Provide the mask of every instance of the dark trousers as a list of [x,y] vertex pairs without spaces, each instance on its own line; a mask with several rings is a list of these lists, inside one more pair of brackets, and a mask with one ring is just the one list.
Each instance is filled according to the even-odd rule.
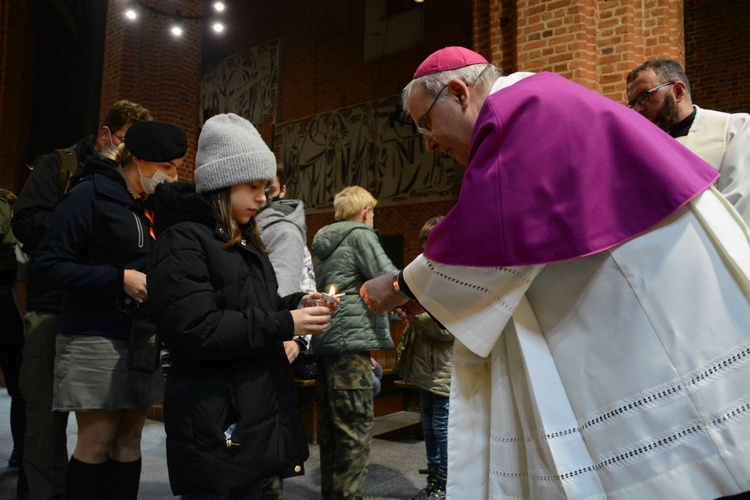
[[24,342],[23,323],[15,305],[10,286],[2,285],[0,289],[0,365],[8,394],[11,398],[10,417],[10,426],[16,458],[19,463],[19,473],[17,483],[16,497],[24,497],[28,491],[27,480],[23,467],[24,447],[24,437],[26,425],[26,416],[25,403],[20,389],[19,382]]
[[65,494],[66,471],[68,463],[67,434],[68,412],[52,412],[52,402],[54,377],[55,344],[58,328],[59,316],[54,314],[29,311],[24,318],[25,340],[20,377],[20,388],[26,402],[26,427],[24,457],[24,465],[29,484],[29,500],[44,500]]

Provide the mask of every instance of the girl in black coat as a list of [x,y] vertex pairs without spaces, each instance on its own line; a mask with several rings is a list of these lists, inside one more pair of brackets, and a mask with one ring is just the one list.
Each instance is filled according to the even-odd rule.
[[321,298],[321,293],[296,293],[280,299],[273,269],[256,231],[254,216],[265,201],[265,190],[277,170],[274,156],[249,122],[233,114],[215,116],[205,123],[199,139],[195,190],[188,184],[161,185],[157,190],[155,220],[157,240],[149,259],[148,287],[150,312],[173,359],[168,376],[164,410],[170,482],[173,492],[186,498],[255,499],[279,476],[302,473],[308,453],[307,442],[297,410],[292,374],[282,343],[299,335],[320,333],[329,327],[331,313],[337,306],[298,308],[303,298]]

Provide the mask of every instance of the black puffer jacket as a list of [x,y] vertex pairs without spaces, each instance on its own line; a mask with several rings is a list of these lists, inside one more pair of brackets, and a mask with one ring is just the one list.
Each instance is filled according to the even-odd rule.
[[[276,280],[268,256],[249,241],[230,249],[224,249],[226,238],[218,223],[213,207],[187,183],[161,184],[156,190],[155,224],[157,241],[149,258],[148,275],[149,310],[174,361],[168,376],[164,410],[170,483],[174,494],[226,493],[230,490],[272,475],[303,474],[302,466],[309,454],[304,429],[297,410],[293,376],[281,342],[292,339],[294,327],[289,308],[295,308],[303,294],[278,298]],[[224,431],[236,423],[229,446]]]

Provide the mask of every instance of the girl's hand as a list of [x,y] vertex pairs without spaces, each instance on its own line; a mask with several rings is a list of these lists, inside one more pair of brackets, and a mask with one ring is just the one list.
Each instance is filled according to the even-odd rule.
[[328,307],[322,306],[313,306],[289,311],[292,315],[294,323],[294,336],[301,336],[309,334],[314,335],[321,333],[331,327],[331,313]]
[[142,303],[147,300],[146,274],[136,270],[126,269],[124,272],[123,284],[125,293],[132,298],[138,303]]
[[283,343],[288,361],[291,365],[295,361],[301,351],[301,345],[296,341],[293,340],[284,342]]

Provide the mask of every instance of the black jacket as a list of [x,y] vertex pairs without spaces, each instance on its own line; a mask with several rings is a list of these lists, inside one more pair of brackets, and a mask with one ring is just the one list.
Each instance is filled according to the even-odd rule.
[[[15,206],[12,224],[14,234],[25,252],[33,256],[46,230],[53,212],[62,194],[59,189],[59,175],[61,167],[61,161],[57,151],[39,157],[31,165],[32,170],[22,189]],[[62,301],[62,294],[57,291],[42,291],[33,280],[28,285],[28,309],[36,312],[59,313]],[[79,167],[78,174],[82,173],[85,161],[95,153],[95,136],[90,136],[77,142],[74,146]],[[75,181],[71,178],[71,184]]]
[[[295,308],[302,296],[299,292],[284,298],[278,297],[276,280],[268,256],[250,241],[229,249],[224,248],[226,238],[219,226],[213,207],[187,183],[161,184],[156,190],[155,221],[157,240],[149,260],[148,284],[149,312],[170,352],[173,363],[168,375],[164,410],[170,483],[174,494],[224,493],[272,475],[299,474],[309,453],[303,426],[297,410],[293,376],[281,342],[292,339],[294,327],[289,308]],[[231,447],[227,444],[224,431],[235,422]]]
[[153,243],[149,231],[149,222],[140,203],[129,194],[125,180],[112,162],[96,155],[88,159],[85,168],[85,176],[63,197],[55,210],[37,251],[30,279],[39,287],[62,290],[65,294],[60,319],[59,331],[66,334],[97,335],[120,340],[129,340],[132,319],[139,306],[125,294],[123,283],[124,269],[144,271],[148,254]]

